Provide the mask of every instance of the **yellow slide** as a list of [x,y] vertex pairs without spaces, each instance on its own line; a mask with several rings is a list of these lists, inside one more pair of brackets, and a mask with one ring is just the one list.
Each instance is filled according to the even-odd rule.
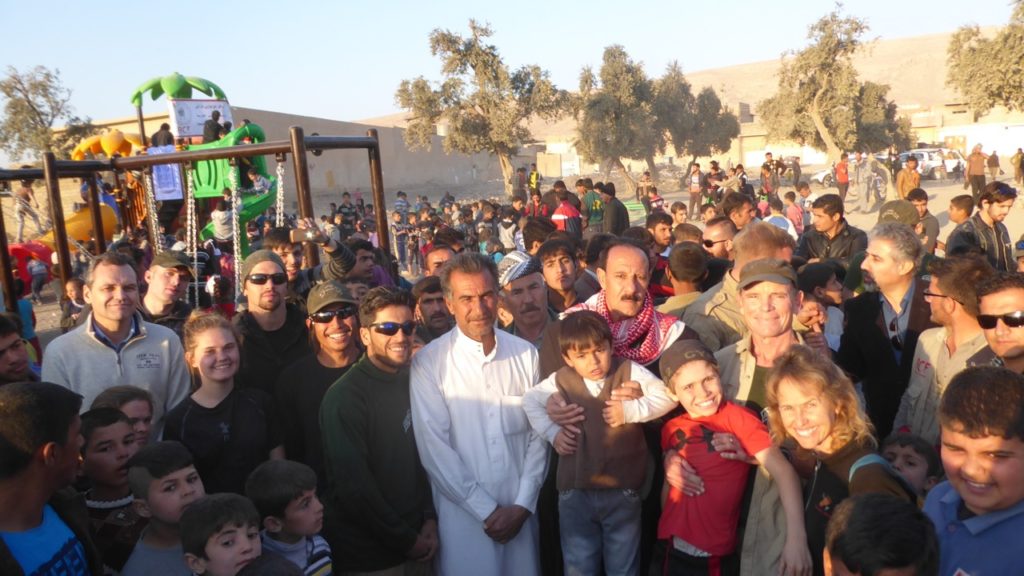
[[[76,240],[83,243],[91,239],[93,235],[93,228],[91,214],[89,207],[85,207],[65,218],[65,228],[69,240]],[[116,228],[116,216],[112,208],[102,203],[100,208],[104,237],[108,243]],[[56,250],[53,229],[35,240],[51,249]]]

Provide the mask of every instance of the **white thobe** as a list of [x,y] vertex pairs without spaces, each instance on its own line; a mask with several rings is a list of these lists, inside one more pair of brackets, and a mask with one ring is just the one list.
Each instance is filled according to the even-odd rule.
[[411,394],[413,426],[421,461],[430,478],[438,520],[440,547],[437,565],[439,575],[506,575],[527,576],[539,573],[537,516],[531,514],[516,537],[505,544],[499,544],[485,535],[483,522],[499,506],[519,505],[533,513],[545,477],[548,457],[547,444],[530,426],[523,405],[523,394],[538,382],[538,352],[529,342],[499,330],[495,330],[496,345],[489,355],[484,353],[482,344],[465,336],[457,327],[425,346],[414,356],[411,371]]

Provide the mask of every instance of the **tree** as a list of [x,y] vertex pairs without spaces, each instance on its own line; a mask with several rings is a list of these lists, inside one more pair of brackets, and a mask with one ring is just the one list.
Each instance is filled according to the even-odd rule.
[[[70,103],[72,91],[62,85],[59,71],[37,66],[24,72],[8,65],[6,78],[0,82],[0,92],[5,98],[3,115],[0,119],[0,147],[15,161],[26,155],[40,157],[46,152],[52,152],[62,157],[68,157],[77,140],[95,131],[89,119],[76,116]],[[53,129],[61,121],[67,126],[63,132],[55,133]]]
[[996,106],[1003,106],[1010,110],[1024,110],[1024,69],[1020,64],[1024,59],[1024,2],[1016,0],[1010,22],[990,38],[983,37],[977,25],[961,27],[951,38],[948,48],[947,84],[959,92],[970,107],[983,114]]
[[576,106],[578,125],[576,147],[583,157],[590,162],[602,163],[607,162],[619,168],[624,175],[630,196],[635,193],[636,183],[623,165],[621,158],[648,159],[648,164],[653,164],[653,153],[661,144],[661,137],[653,119],[651,108],[654,100],[654,83],[648,78],[641,65],[632,61],[621,45],[613,45],[605,49],[598,80],[588,66],[581,72],[580,89]]
[[738,118],[727,108],[723,106],[715,91],[709,87],[705,87],[696,97],[693,115],[696,121],[692,131],[688,137],[681,139],[677,145],[677,154],[681,155],[684,150],[696,161],[697,157],[710,156],[714,154],[727,152],[731,146],[731,141],[739,135],[740,129]]
[[830,160],[838,160],[842,151],[858,148],[880,149],[891,143],[904,143],[910,140],[909,124],[896,118],[894,104],[888,100],[888,86],[860,82],[851,58],[862,44],[860,39],[869,27],[859,18],[842,16],[839,7],[810,26],[808,37],[812,42],[809,46],[784,58],[779,71],[778,93],[757,105],[757,110],[768,130],[769,140],[791,140],[826,151]]
[[487,152],[498,158],[505,182],[506,193],[511,194],[513,175],[512,156],[517,153],[521,145],[533,139],[525,123],[534,116],[553,120],[566,108],[567,96],[553,85],[547,72],[535,65],[523,66],[512,72],[504,62],[495,46],[485,42],[493,33],[491,27],[469,20],[470,38],[445,30],[435,29],[430,36],[431,55],[441,57],[444,80],[437,87],[421,76],[415,79],[402,81],[395,95],[396,103],[411,114],[411,120],[405,131],[405,142],[412,148],[430,149],[437,125],[446,123],[448,130],[443,142],[446,153],[455,151],[467,154]]
[[[667,68],[665,74],[655,82],[655,95],[651,110],[654,117],[654,126],[661,139],[657,143],[657,151],[661,154],[666,153],[669,142],[673,144],[677,155],[681,155],[686,148],[686,142],[691,138],[698,121],[694,114],[696,103],[690,85],[677,62],[672,62]],[[648,166],[656,180],[657,176],[652,155],[647,160]]]

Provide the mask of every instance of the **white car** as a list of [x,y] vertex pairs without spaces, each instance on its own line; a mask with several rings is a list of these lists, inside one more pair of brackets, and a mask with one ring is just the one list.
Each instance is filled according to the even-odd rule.
[[945,178],[953,172],[959,161],[962,169],[966,167],[966,160],[958,150],[937,148],[922,148],[904,152],[898,155],[902,166],[912,154],[918,161],[917,171],[925,178],[936,180]]

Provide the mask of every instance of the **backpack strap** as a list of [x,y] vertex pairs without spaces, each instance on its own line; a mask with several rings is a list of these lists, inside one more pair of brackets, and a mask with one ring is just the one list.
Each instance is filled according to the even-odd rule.
[[848,483],[852,483],[855,473],[861,468],[868,465],[878,464],[883,466],[887,473],[894,477],[903,488],[907,492],[908,496],[916,497],[916,492],[899,472],[892,468],[891,463],[878,453],[869,453],[856,460],[850,467],[848,479]]

